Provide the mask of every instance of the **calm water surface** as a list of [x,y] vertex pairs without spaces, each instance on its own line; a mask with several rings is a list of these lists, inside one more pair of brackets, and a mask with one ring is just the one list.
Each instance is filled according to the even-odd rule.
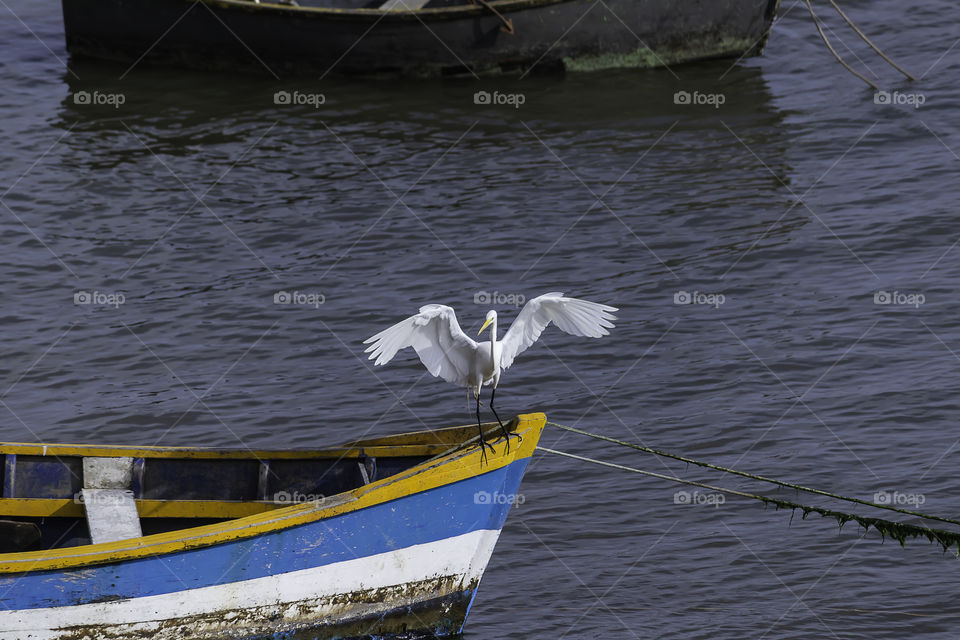
[[[551,330],[504,375],[499,400],[505,412],[544,410],[557,421],[868,499],[885,490],[944,516],[960,517],[960,329],[957,325],[960,57],[955,3],[935,0],[912,7],[890,0],[844,2],[860,25],[921,80],[905,84],[831,19],[839,49],[886,89],[924,96],[923,106],[875,104],[873,94],[831,60],[801,5],[785,3],[764,57],[656,71],[449,82],[265,80],[138,68],[71,60],[65,51],[58,5],[9,0],[0,17],[0,233],[1,439],[232,446],[303,446],[471,420],[464,394],[424,374],[412,352],[376,372],[362,356],[361,340],[430,301],[455,305],[465,329],[476,330],[490,304],[474,304],[479,294],[495,294],[508,321],[513,297],[558,290],[621,307],[619,324],[612,338],[590,342]],[[473,609],[466,638],[956,638],[958,560],[926,542],[901,546],[815,516],[804,520],[735,498],[719,506],[674,503],[677,486],[541,455],[534,460]],[[546,445],[659,471],[752,487],[551,431]],[[477,90],[524,94],[521,108],[474,105]],[[324,94],[324,105],[276,105],[276,91]],[[677,91],[723,95],[723,105],[676,106]],[[120,107],[77,104],[83,91],[124,95]],[[273,304],[278,291],[297,292],[303,304]],[[715,304],[675,305],[683,291]],[[892,304],[875,304],[879,292],[897,293]],[[92,304],[74,304],[81,291],[96,296]]]

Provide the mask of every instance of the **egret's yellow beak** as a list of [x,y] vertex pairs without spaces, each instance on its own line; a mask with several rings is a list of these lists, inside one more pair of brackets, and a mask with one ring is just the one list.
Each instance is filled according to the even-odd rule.
[[492,322],[493,320],[492,318],[488,318],[482,326],[477,335],[479,336]]

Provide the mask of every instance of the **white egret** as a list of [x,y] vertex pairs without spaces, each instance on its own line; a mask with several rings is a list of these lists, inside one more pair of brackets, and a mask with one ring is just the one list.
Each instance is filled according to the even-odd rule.
[[492,386],[490,405],[509,447],[509,435],[494,408],[494,396],[503,370],[509,368],[517,356],[531,346],[551,322],[571,335],[599,338],[607,334],[614,324],[616,308],[576,298],[565,297],[563,293],[551,292],[528,301],[502,339],[497,338],[497,311],[489,310],[478,335],[491,326],[491,340],[478,343],[463,332],[459,325],[453,308],[435,303],[422,306],[418,313],[365,340],[370,359],[375,359],[375,365],[386,365],[401,348],[413,347],[424,365],[432,375],[458,386],[472,389],[476,398],[476,410],[481,448],[485,459],[484,441],[480,418],[480,395],[482,386]]

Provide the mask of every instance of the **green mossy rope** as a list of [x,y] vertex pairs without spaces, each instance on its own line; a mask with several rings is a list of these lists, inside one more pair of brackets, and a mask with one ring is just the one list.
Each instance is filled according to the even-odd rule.
[[678,460],[687,463],[756,480],[775,484],[788,488],[845,501],[896,512],[921,518],[943,522],[960,526],[960,521],[877,503],[866,500],[841,495],[755,474],[741,471],[658,450],[575,428],[548,421],[548,425],[565,430],[659,456]]
[[[836,519],[841,527],[849,521],[856,521],[866,532],[872,526],[883,538],[890,537],[904,546],[907,538],[925,537],[931,542],[937,542],[945,551],[955,545],[960,557],[960,533],[911,524],[847,513],[812,505],[807,505],[790,501],[717,486],[585,457],[538,446],[539,450],[603,466],[610,467],[732,495],[758,500],[773,505],[778,509],[802,510],[804,520],[811,512]],[[837,494],[758,475],[740,471],[661,451],[552,422],[547,422],[552,426],[565,430],[656,455],[715,470],[831,498],[889,510],[913,516],[960,525],[960,521],[934,516]]]

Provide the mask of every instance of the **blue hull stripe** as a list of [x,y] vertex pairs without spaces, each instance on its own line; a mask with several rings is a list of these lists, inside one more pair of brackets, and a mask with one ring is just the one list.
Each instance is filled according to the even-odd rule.
[[69,571],[49,571],[12,575],[0,580],[0,608],[16,610],[73,605],[163,594],[281,574],[368,556],[444,539],[481,529],[500,530],[511,506],[496,500],[475,499],[476,495],[511,494],[516,492],[529,459],[522,459],[495,471],[354,512],[256,537],[183,552]]

